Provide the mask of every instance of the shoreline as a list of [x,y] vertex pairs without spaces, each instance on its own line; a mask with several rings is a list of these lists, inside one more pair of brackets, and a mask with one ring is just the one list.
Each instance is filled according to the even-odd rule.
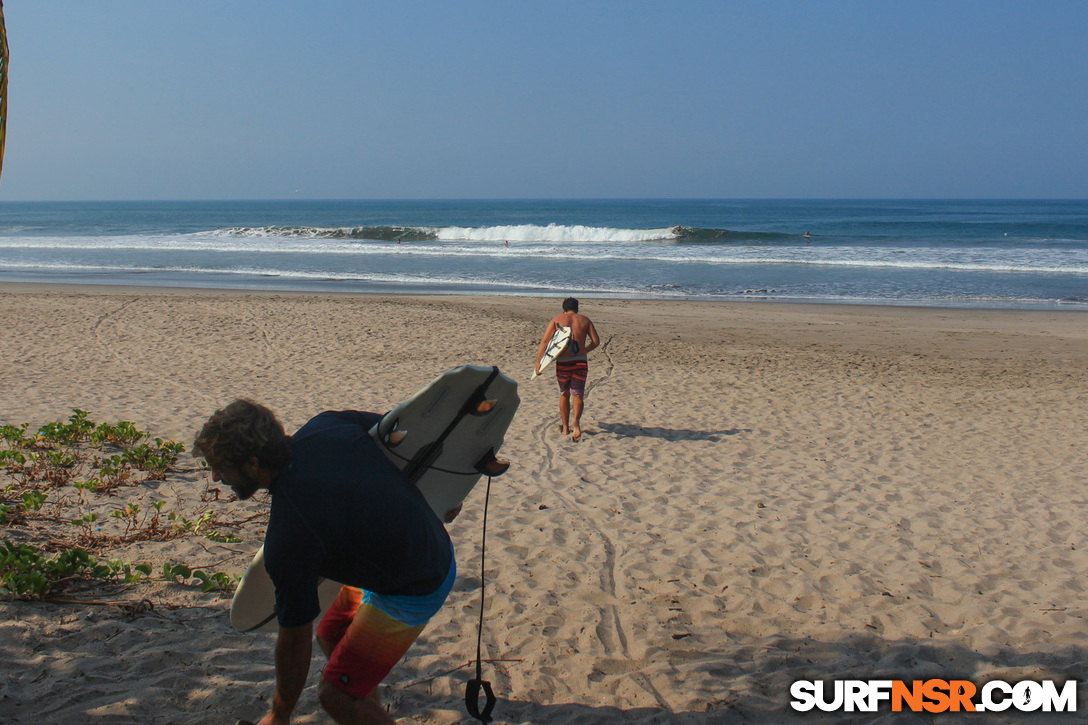
[[[788,706],[790,683],[800,679],[1078,679],[1081,700],[1088,696],[1085,585],[1078,573],[1088,567],[1088,430],[1081,424],[1088,367],[1088,329],[1073,310],[1003,310],[764,302],[581,300],[604,342],[592,355],[582,444],[557,434],[555,380],[528,380],[544,324],[557,313],[561,297],[420,296],[3,284],[0,293],[7,323],[0,329],[0,425],[62,421],[77,406],[97,421],[125,420],[186,445],[212,410],[243,394],[276,410],[289,432],[325,409],[387,410],[445,370],[466,363],[496,365],[520,382],[522,404],[501,452],[514,466],[494,484],[488,521],[485,675],[500,696],[496,722],[839,722],[842,713],[795,713]],[[231,632],[226,599],[160,580],[128,594],[154,602],[154,614],[126,617],[114,607],[0,602],[0,652],[11,665],[1,676],[0,720],[11,723],[254,720],[270,692],[271,638]],[[475,648],[483,491],[478,485],[451,530],[461,572],[450,600],[390,678],[386,701],[396,718],[435,725],[463,722],[464,664]],[[133,548],[125,559],[191,561],[240,574],[261,540],[258,526],[230,545],[196,537]],[[187,453],[187,467],[152,492],[195,516],[206,477]],[[300,723],[324,721],[315,696],[319,654],[298,711]],[[224,512],[244,513],[261,504],[219,502]]]
[[190,286],[179,285],[66,282],[13,281],[0,278],[0,292],[47,292],[53,290],[65,293],[140,294],[158,295],[166,294],[319,296],[350,296],[396,298],[448,298],[452,300],[468,298],[560,299],[573,295],[582,300],[660,304],[752,305],[838,307],[869,309],[874,308],[1006,312],[1088,312],[1088,300],[1023,301],[1015,304],[982,304],[970,302],[900,301],[875,299],[855,300],[743,297],[717,298],[686,296],[628,296],[618,293],[597,293],[548,291],[518,292],[490,292],[482,290],[451,291],[445,290],[427,291],[423,290],[397,291],[398,285],[386,289],[364,290],[357,289],[289,288]]

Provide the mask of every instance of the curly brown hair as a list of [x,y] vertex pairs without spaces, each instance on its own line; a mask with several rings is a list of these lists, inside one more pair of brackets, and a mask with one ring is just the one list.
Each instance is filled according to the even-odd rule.
[[282,425],[271,410],[264,406],[248,399],[237,399],[222,409],[216,411],[204,425],[196,437],[193,446],[194,455],[213,455],[224,466],[239,467],[251,457],[256,457],[261,468],[277,473],[287,464],[291,457],[288,437]]

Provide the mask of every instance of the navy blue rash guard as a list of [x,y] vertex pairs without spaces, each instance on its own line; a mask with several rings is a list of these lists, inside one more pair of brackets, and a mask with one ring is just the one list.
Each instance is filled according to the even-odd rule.
[[323,412],[309,421],[291,439],[292,460],[271,485],[272,503],[265,541],[265,566],[275,586],[278,624],[292,628],[312,621],[321,613],[317,591],[320,577],[387,595],[426,595],[441,586],[452,564],[452,550],[447,532],[422,495],[385,456],[367,432],[381,417],[373,412]]

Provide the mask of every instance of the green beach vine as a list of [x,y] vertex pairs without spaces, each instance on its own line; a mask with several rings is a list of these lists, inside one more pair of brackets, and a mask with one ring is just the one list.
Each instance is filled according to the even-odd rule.
[[[185,451],[183,444],[153,436],[129,421],[99,424],[90,420],[88,412],[75,408],[67,422],[51,422],[32,432],[28,423],[0,425],[0,600],[51,598],[70,589],[75,583],[135,585],[149,581],[156,570],[149,561],[131,562],[102,556],[104,552],[143,542],[201,536],[220,543],[242,541],[232,530],[246,522],[225,518],[207,506],[209,501],[218,500],[218,490],[201,497],[205,507],[194,515],[169,510],[166,499],[154,500],[150,485],[178,472],[179,455]],[[164,581],[196,587],[205,592],[230,592],[240,576],[196,568],[183,563],[165,562],[160,570]]]

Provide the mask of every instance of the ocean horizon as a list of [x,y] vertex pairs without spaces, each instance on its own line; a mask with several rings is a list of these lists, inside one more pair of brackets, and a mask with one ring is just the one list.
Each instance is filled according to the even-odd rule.
[[608,298],[784,301],[996,308],[1088,309],[1088,200],[852,199],[830,200],[710,199],[377,200],[0,202],[0,281],[322,292],[567,295]]

